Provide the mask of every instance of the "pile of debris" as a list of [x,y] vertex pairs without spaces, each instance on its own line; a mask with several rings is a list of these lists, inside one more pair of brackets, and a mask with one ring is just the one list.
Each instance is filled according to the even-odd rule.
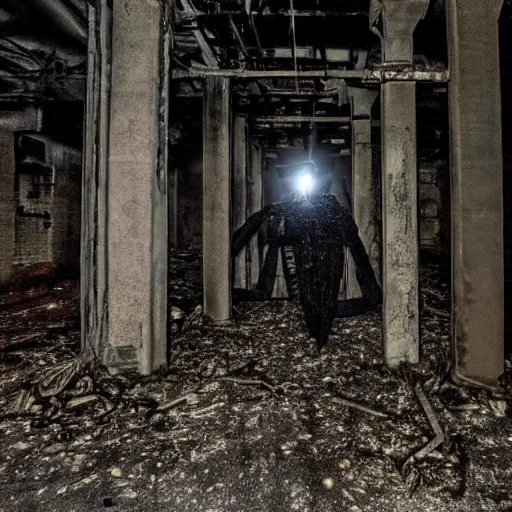
[[[214,326],[202,317],[198,299],[182,309],[179,332],[173,338],[169,371],[143,379],[134,373],[110,375],[106,369],[78,361],[79,340],[78,323],[70,320],[76,297],[64,288],[31,304],[0,315],[0,404],[5,412],[0,419],[0,483],[3,510],[69,510],[83,511],[119,505],[123,510],[246,511],[365,511],[393,512],[405,510],[472,512],[506,510],[512,507],[509,462],[512,452],[512,425],[510,421],[510,387],[498,392],[460,387],[450,380],[447,268],[431,266],[422,271],[423,299],[423,364],[390,372],[382,361],[380,314],[375,312],[349,319],[335,320],[329,345],[319,354],[315,341],[309,339],[301,306],[295,302],[239,303],[232,326]],[[23,335],[39,331],[39,341],[4,350],[14,342],[7,339],[17,314],[32,324]],[[49,321],[68,330],[45,330],[40,324]],[[180,260],[190,271],[195,262]],[[512,366],[507,360],[507,373],[512,374]]]
[[191,312],[197,305],[202,303],[202,256],[201,247],[195,246],[190,246],[185,250],[179,250],[171,249],[169,256],[169,269],[170,289],[169,302],[171,307],[177,308],[187,313]]

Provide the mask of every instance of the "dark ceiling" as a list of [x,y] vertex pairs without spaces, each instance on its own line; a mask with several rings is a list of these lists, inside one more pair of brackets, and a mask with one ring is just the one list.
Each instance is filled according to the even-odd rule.
[[[317,0],[312,10],[310,0],[295,0],[294,5],[287,0],[194,0],[178,0],[174,30],[175,66],[201,68],[291,69],[295,66],[305,69],[341,68],[348,69],[367,65],[367,57],[378,53],[378,39],[369,30],[368,16],[370,0]],[[32,95],[69,101],[83,101],[86,67],[87,23],[87,1],[82,0],[3,0],[0,10],[0,93],[4,98],[12,95],[28,98]],[[436,0],[431,3],[427,18],[418,29],[418,33],[431,35],[433,26],[440,35],[427,45],[420,43],[428,37],[417,38],[419,52],[435,60],[444,61],[445,42],[442,36],[444,27],[442,1]],[[291,4],[293,8],[295,31],[291,30]]]
[[[311,0],[293,0],[295,39],[291,30],[290,0],[193,0],[178,0],[174,28],[174,67],[180,68],[291,69],[295,66],[305,69],[348,69],[366,67],[380,62],[379,39],[369,31],[369,14],[370,0],[316,0],[313,11]],[[87,0],[2,0],[0,11],[0,101],[27,101],[36,99],[55,99],[66,102],[82,102],[85,94],[87,34]],[[426,17],[417,27],[415,35],[416,64],[428,67],[446,65],[446,37],[443,0],[432,0]],[[508,99],[512,90],[511,22],[512,18],[512,0],[505,0],[501,24],[504,115],[504,127],[508,134],[512,113]],[[272,102],[268,97],[251,100],[263,111],[272,114],[284,105],[299,112],[311,112],[311,105],[282,99]],[[261,81],[257,83],[240,83],[237,90],[242,97],[283,87],[293,90],[293,84]],[[319,84],[328,97],[332,84],[304,82],[303,87],[318,91]],[[320,105],[326,115],[334,115],[337,107],[324,98]],[[185,94],[199,95],[201,90],[190,83],[184,85]],[[240,109],[246,108],[248,100],[241,99]]]
[[78,101],[83,100],[86,69],[85,62],[87,43],[87,20],[85,0],[3,0],[0,9],[0,94],[8,97],[12,95],[28,98],[32,96],[53,97],[70,101]]

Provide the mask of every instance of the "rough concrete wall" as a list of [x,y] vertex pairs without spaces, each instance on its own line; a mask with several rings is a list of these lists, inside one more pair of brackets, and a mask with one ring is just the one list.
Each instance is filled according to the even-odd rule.
[[11,278],[14,253],[14,207],[15,203],[14,190],[15,163],[14,154],[14,134],[10,131],[4,130],[0,130],[0,248],[0,284],[5,284]]
[[81,153],[67,146],[55,143],[48,146],[47,153],[48,164],[55,168],[53,199],[51,208],[52,222],[52,260],[56,263],[74,270],[78,269],[80,256],[80,220],[81,192]]

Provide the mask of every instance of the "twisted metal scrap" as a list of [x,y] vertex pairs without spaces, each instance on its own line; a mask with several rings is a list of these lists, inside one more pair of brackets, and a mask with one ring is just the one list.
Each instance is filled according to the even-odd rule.
[[39,397],[44,398],[48,398],[59,394],[74,382],[86,371],[88,364],[81,359],[77,359],[68,363],[50,369],[44,373],[40,379],[34,384],[34,389]]
[[415,393],[426,415],[435,434],[435,437],[421,449],[410,456],[405,462],[402,468],[402,475],[404,475],[408,468],[415,462],[421,460],[433,451],[444,442],[445,436],[434,411],[424,391],[420,382],[418,382],[415,387]]

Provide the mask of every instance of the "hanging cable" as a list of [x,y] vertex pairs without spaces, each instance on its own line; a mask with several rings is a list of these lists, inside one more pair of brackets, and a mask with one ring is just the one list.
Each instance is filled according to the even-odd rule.
[[290,0],[291,22],[292,33],[293,41],[293,53],[294,69],[296,74],[295,78],[296,86],[296,92],[299,93],[299,88],[297,72],[297,47],[296,43],[295,20],[295,16],[293,0]]
[[316,146],[316,140],[317,136],[315,126],[316,101],[316,99],[313,100],[313,104],[312,119],[310,124],[309,145],[309,161],[313,160],[312,156],[313,156],[314,147]]

